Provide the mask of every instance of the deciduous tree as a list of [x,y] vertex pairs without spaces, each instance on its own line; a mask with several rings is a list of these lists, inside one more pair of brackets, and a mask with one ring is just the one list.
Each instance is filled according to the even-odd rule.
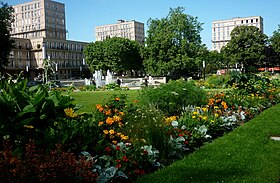
[[202,24],[198,22],[197,18],[190,15],[184,14],[184,8],[179,7],[174,9],[171,8],[169,13],[166,17],[159,19],[149,19],[148,23],[148,27],[146,43],[147,47],[146,48],[144,64],[146,70],[149,74],[156,75],[187,75],[188,73],[198,69],[198,65],[202,62],[200,58],[200,54],[204,52],[206,49],[204,45],[202,45],[201,40],[200,33],[202,29]]
[[12,7],[7,4],[4,4],[1,0],[0,2],[0,6],[1,4],[0,11],[0,71],[1,75],[2,75],[5,68],[8,64],[9,62],[8,58],[12,48],[13,48],[13,43],[14,41],[10,39],[10,37],[11,23],[13,22],[13,18],[12,14],[14,10],[13,9]]
[[242,65],[245,70],[245,72],[252,72],[257,70],[263,63],[266,57],[265,50],[267,43],[267,36],[260,31],[257,27],[253,26],[239,26],[235,28],[234,28],[231,33],[231,39],[227,45],[222,48],[222,52],[223,52],[227,55],[230,60],[230,64],[233,65],[238,64]]
[[117,37],[113,37],[101,42],[99,41],[90,44],[86,47],[85,52],[87,62],[91,69],[92,70],[105,70],[109,69],[115,72],[122,72],[134,70],[141,70],[143,60],[140,53],[141,46],[138,42],[129,40],[129,39]]

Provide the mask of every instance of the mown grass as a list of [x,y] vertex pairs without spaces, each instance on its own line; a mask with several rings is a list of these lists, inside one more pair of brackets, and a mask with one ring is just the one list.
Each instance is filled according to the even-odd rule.
[[92,112],[95,107],[96,104],[103,104],[105,100],[111,97],[112,95],[122,93],[127,94],[128,98],[132,100],[137,99],[137,98],[139,91],[137,90],[127,90],[123,91],[87,91],[73,92],[67,93],[75,99],[74,103],[80,105],[81,107],[79,111],[80,112]]
[[280,141],[270,140],[271,135],[280,136],[280,123],[279,119],[280,109],[280,103],[278,105],[266,110],[254,119],[241,126],[230,133],[222,137],[215,140],[211,143],[204,146],[198,150],[186,157],[182,160],[175,163],[152,174],[141,177],[135,182],[140,183],[170,183],[203,182],[227,182],[247,182],[272,183],[279,182],[280,172]]

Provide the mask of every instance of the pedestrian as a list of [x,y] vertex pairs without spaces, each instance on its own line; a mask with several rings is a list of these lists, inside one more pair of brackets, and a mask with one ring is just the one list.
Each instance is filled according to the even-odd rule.
[[121,84],[121,79],[120,81],[119,77],[117,77],[117,81],[116,81],[118,86],[122,85]]
[[148,81],[146,77],[144,80],[144,83],[145,87],[148,87]]

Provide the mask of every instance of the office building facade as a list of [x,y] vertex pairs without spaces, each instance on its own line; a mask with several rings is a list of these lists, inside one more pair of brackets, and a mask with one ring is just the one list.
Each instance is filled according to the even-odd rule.
[[96,41],[102,41],[108,38],[114,37],[118,37],[127,38],[131,40],[137,41],[141,44],[144,44],[144,24],[133,20],[131,21],[117,20],[119,21],[115,24],[111,24],[99,26],[98,25],[95,29],[95,35]]
[[15,49],[12,50],[10,57],[10,63],[7,68],[8,72],[13,74],[17,74],[23,70],[31,79],[36,78],[37,75],[42,74],[44,67],[44,60],[47,59],[51,60],[53,69],[57,79],[79,78],[88,74],[89,71],[85,64],[83,51],[88,43],[83,42],[68,40],[66,38],[65,4],[49,0],[33,0],[26,3],[15,5],[13,6],[14,10],[14,18],[15,20],[11,28],[11,36],[15,41]]
[[263,33],[263,18],[260,16],[249,16],[251,17],[247,17],[241,18],[239,17],[226,20],[222,20],[214,21],[212,23],[212,50],[215,50],[220,51],[222,47],[226,45],[230,40],[230,34],[233,29],[238,26],[244,25],[249,26],[254,26],[258,27]]

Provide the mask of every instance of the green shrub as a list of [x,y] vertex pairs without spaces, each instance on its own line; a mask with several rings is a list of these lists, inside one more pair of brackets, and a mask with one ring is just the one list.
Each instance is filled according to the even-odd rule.
[[151,104],[155,105],[159,109],[164,112],[165,115],[170,116],[175,115],[179,115],[183,111],[186,106],[190,105],[194,105],[199,106],[205,103],[206,93],[203,89],[196,87],[192,81],[177,80],[175,81],[170,81],[169,83],[161,85],[157,88],[148,88],[141,90],[139,97],[142,105],[147,106]]

